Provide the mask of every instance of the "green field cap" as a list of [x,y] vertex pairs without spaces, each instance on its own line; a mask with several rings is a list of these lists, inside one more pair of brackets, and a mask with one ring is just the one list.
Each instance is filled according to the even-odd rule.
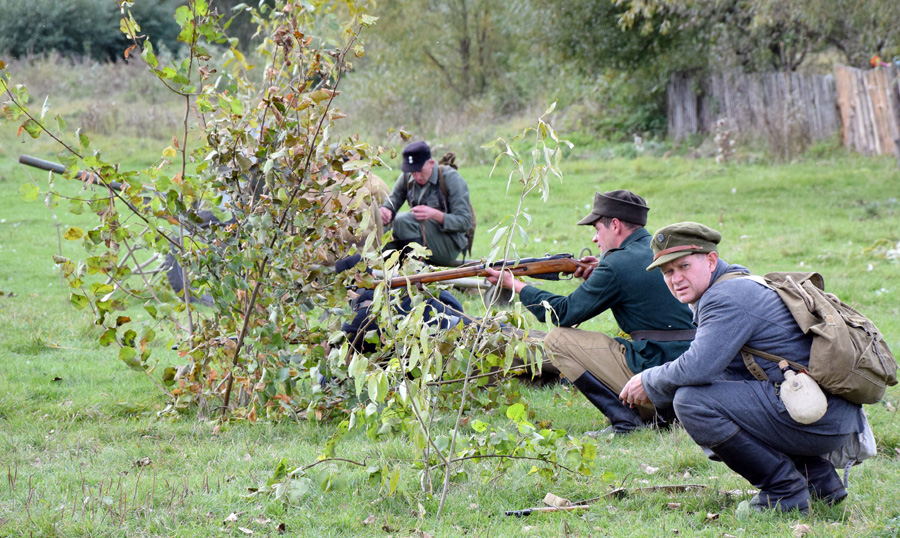
[[682,222],[663,227],[656,232],[651,241],[651,247],[654,253],[654,261],[647,267],[648,271],[684,256],[695,253],[707,253],[717,251],[717,245],[721,239],[720,233],[702,224],[691,222]]
[[643,198],[627,190],[617,190],[604,193],[595,193],[594,202],[591,213],[579,221],[576,225],[592,225],[602,217],[617,218],[622,221],[640,225],[646,225],[649,208]]

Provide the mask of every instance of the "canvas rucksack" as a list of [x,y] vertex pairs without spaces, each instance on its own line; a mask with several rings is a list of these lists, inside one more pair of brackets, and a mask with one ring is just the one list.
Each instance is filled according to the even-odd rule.
[[[448,191],[443,175],[443,166],[448,166],[456,170],[458,169],[455,160],[455,153],[448,151],[439,161],[438,179],[440,190],[442,194],[442,203],[446,209],[447,205]],[[477,225],[475,212],[470,199],[469,207],[471,218],[470,225],[465,234],[467,242],[466,246],[462,250],[464,260],[467,254],[471,255]]]
[[[897,385],[897,363],[878,329],[870,319],[844,303],[834,295],[824,291],[824,279],[819,273],[777,272],[766,274],[762,281],[779,295],[804,333],[813,335],[809,365],[806,369],[809,374],[823,389],[857,404],[871,404],[882,400],[887,386]],[[745,364],[758,380],[768,379],[752,356],[779,362],[781,357],[745,346],[741,349]],[[796,370],[805,369],[802,365],[789,361]]]

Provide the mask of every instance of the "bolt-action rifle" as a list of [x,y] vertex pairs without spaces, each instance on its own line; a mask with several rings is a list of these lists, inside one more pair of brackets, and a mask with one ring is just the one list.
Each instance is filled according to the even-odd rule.
[[485,264],[468,265],[446,270],[436,271],[392,278],[389,282],[391,288],[403,287],[409,284],[417,285],[468,277],[488,276],[487,268],[509,271],[514,277],[525,276],[547,280],[561,280],[563,275],[575,273],[579,269],[586,270],[594,266],[575,259],[573,255],[564,253],[537,258],[528,258],[517,260],[506,260]]

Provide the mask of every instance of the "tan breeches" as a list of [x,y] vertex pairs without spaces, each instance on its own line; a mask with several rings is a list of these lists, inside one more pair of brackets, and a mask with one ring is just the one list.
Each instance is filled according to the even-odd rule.
[[[574,328],[556,327],[544,339],[545,348],[550,353],[552,362],[566,378],[573,382],[587,371],[618,395],[634,374],[627,365],[625,355],[625,347],[615,339],[601,332],[589,331]],[[642,406],[637,409],[644,420],[648,419],[655,414],[654,406]]]

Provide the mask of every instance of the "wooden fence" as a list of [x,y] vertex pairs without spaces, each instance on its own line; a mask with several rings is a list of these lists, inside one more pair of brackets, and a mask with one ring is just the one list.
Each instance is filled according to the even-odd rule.
[[900,86],[898,86],[898,69],[894,67],[882,67],[875,70],[862,70],[836,65],[835,72],[838,104],[842,122],[842,139],[847,147],[865,155],[895,154],[900,159]]
[[717,120],[728,118],[731,131],[741,135],[769,137],[787,132],[788,126],[793,134],[799,133],[814,141],[824,139],[840,131],[846,146],[867,155],[896,154],[900,159],[900,88],[897,68],[891,67],[865,71],[838,65],[833,75],[814,75],[778,73],[752,74],[732,72],[715,74],[702,82],[678,72],[672,76],[668,89],[668,109],[669,135],[679,140],[693,134],[713,134]]

